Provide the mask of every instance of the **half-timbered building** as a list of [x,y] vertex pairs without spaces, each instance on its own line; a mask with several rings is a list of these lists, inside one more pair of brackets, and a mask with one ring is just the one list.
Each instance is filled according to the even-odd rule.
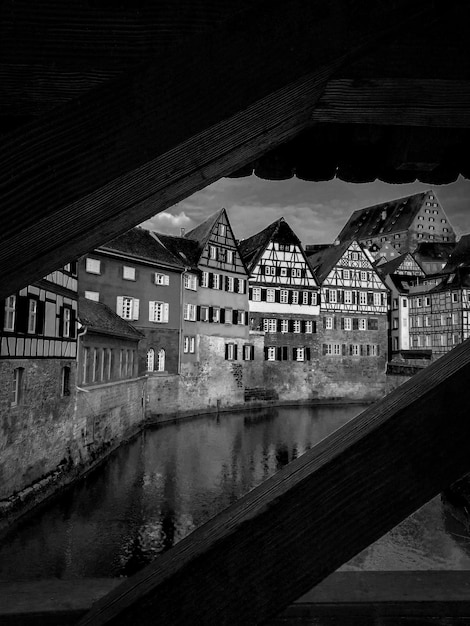
[[409,297],[410,287],[424,281],[425,273],[411,253],[405,253],[392,261],[376,266],[379,273],[390,290],[390,306],[388,323],[389,327],[389,354],[410,350],[410,314]]
[[299,239],[285,220],[282,217],[255,235],[240,242],[240,251],[250,273],[249,288],[250,327],[254,330],[265,332],[265,361],[286,361],[305,362],[317,355],[317,327],[319,311],[318,286]]
[[310,255],[308,259],[321,286],[320,313],[321,317],[322,355],[324,359],[343,360],[343,365],[347,363],[351,365],[367,361],[379,370],[383,368],[387,354],[387,327],[388,289],[374,267],[369,256],[357,242],[353,241],[324,248]]
[[[71,439],[76,386],[77,324],[77,263],[71,263],[11,295],[0,303],[0,375],[3,382],[0,389],[0,408],[3,435],[0,439],[0,499],[28,486],[51,471],[64,457],[66,445]],[[34,445],[31,445],[30,433],[34,433]],[[55,427],[60,418],[60,429]]]
[[183,273],[185,268],[184,261],[172,255],[151,232],[142,228],[134,228],[103,246],[81,258],[79,264],[79,290],[80,296],[104,303],[125,320],[133,324],[144,336],[139,345],[139,372],[147,372],[153,375],[168,373],[177,373],[179,369],[179,350],[181,331],[181,296]]

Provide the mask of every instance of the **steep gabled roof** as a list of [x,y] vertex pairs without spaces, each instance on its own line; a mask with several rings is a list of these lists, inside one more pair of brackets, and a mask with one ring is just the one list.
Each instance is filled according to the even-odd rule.
[[461,266],[470,266],[470,235],[466,234],[468,235],[463,235],[455,246],[448,259],[448,261],[444,269],[452,269]]
[[207,219],[192,230],[185,234],[185,238],[198,242],[201,254],[207,244],[214,227],[220,220],[220,219],[226,212],[224,208],[223,208],[218,211],[207,218]]
[[376,266],[379,272],[384,276],[388,275],[395,274],[407,257],[410,256],[417,265],[424,275],[425,273],[416,259],[415,260],[412,254],[407,252],[385,263]]
[[[382,233],[404,231],[408,229],[421,208],[426,196],[430,193],[435,193],[430,190],[368,207],[355,211],[341,231],[338,238],[341,242],[355,240],[361,240],[378,236]],[[386,230],[390,228],[390,232]],[[384,212],[384,219],[382,215]]]
[[78,317],[82,324],[86,326],[89,330],[100,333],[132,339],[137,341],[141,339],[144,335],[123,319],[104,303],[93,301],[80,296],[78,303]]
[[130,230],[104,245],[99,248],[102,250],[110,250],[123,253],[144,260],[162,264],[166,266],[172,266],[177,270],[183,270],[183,264],[180,259],[176,257],[158,241],[153,236],[151,232],[140,227],[137,227]]
[[414,256],[419,256],[422,260],[437,261],[441,261],[446,262],[457,245],[451,242],[420,242],[414,252]]
[[249,272],[251,272],[258,262],[269,243],[274,239],[288,243],[293,243],[300,246],[301,242],[294,232],[285,220],[281,217],[253,236],[239,242],[239,249],[243,260]]
[[343,243],[330,246],[313,253],[313,254],[307,256],[310,265],[320,284],[322,283],[350,246],[352,242],[348,241]]
[[153,233],[154,235],[169,252],[176,257],[183,263],[185,267],[190,267],[193,269],[197,269],[198,264],[201,252],[198,242],[184,237],[167,235],[159,233]]

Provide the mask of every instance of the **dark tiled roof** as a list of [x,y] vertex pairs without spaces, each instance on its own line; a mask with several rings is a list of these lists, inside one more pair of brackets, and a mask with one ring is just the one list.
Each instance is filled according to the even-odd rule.
[[[361,240],[389,233],[400,232],[407,230],[411,224],[421,207],[425,198],[431,191],[427,191],[358,210],[353,213],[337,238],[341,241]],[[385,210],[386,216],[382,220],[382,214]]]
[[198,264],[201,252],[198,242],[184,237],[167,235],[159,233],[154,233],[161,243],[176,257],[183,263],[185,267],[190,267],[193,269],[197,269]]
[[447,261],[456,246],[456,243],[434,242],[421,242],[414,251],[414,256],[418,257],[422,260],[427,260],[431,261],[436,260]]
[[130,324],[119,316],[105,304],[80,297],[78,305],[78,316],[80,320],[87,328],[96,332],[101,332],[105,334],[118,336],[136,340],[142,339],[143,335]]
[[311,254],[306,254],[311,267],[320,283],[321,284],[352,243],[348,241],[343,243],[329,246]]
[[393,274],[398,270],[400,266],[405,260],[407,256],[411,256],[420,269],[424,272],[417,261],[413,257],[410,253],[405,253],[385,263],[376,266],[377,270],[384,276],[388,275]]
[[185,235],[185,238],[193,240],[198,242],[201,253],[205,247],[210,237],[213,228],[215,224],[217,224],[221,217],[225,212],[224,207],[218,211],[207,218],[207,219]]
[[470,235],[463,235],[454,248],[450,255],[445,269],[455,268],[459,266],[470,266]]
[[181,261],[177,258],[159,242],[152,236],[151,231],[138,227],[130,230],[104,245],[101,248],[120,252],[157,263],[172,266],[176,269],[182,269],[183,265]]
[[239,242],[239,246],[240,253],[244,262],[247,267],[249,272],[251,272],[259,260],[270,241],[274,240],[281,243],[301,245],[299,239],[283,217],[281,217],[261,231],[250,237]]

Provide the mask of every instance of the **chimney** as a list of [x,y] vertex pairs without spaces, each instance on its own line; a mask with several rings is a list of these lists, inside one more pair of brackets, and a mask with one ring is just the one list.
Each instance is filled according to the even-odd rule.
[[180,228],[180,236],[183,237],[184,237],[185,233],[185,228],[181,227],[183,228]]

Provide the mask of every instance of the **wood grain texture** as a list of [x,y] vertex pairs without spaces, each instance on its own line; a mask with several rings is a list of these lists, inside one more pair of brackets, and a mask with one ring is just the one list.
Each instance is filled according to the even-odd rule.
[[433,4],[419,0],[410,10],[405,0],[396,0],[391,6],[345,0],[295,0],[288,2],[259,3],[247,13],[240,13],[210,34],[197,35],[170,49],[150,65],[104,84],[55,110],[54,114],[7,136],[0,148],[0,195],[3,228],[0,234],[0,257],[1,297],[103,243],[222,176],[241,167],[295,135],[308,125],[312,111],[328,79],[342,64],[414,21],[433,14]]
[[128,623],[151,624],[257,624],[275,615],[467,471],[470,467],[467,442],[470,434],[467,406],[461,402],[461,390],[467,385],[470,374],[470,340],[454,349],[340,429],[179,543],[171,550],[102,599],[81,622],[81,626],[115,625]]
[[[441,618],[449,626],[461,618],[470,616],[470,571],[368,571],[364,572],[335,572],[273,619],[266,623],[270,626],[277,626],[281,624],[311,624],[336,623],[347,624],[351,618],[362,624],[376,623],[387,624],[387,618],[399,624],[413,618],[423,620],[428,617],[431,624],[439,624]],[[0,582],[0,621],[3,626],[34,626],[39,623],[43,626],[76,624],[98,599],[120,584],[120,579],[90,579],[67,580],[52,579],[37,581],[22,581]]]

